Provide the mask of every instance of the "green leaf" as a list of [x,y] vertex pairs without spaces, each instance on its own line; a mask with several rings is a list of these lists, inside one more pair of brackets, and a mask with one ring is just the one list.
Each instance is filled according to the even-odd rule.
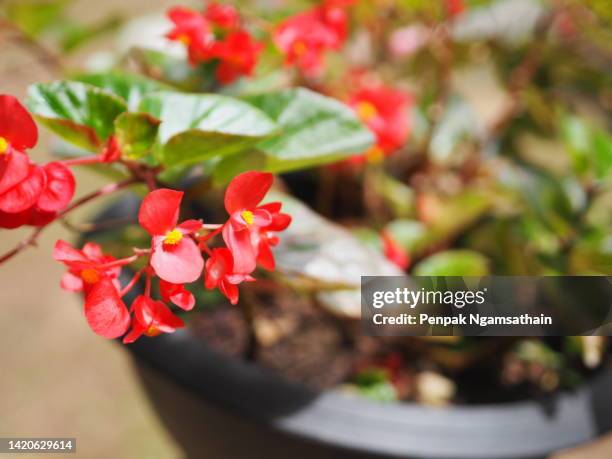
[[223,156],[247,150],[263,138],[272,134],[277,130],[277,125],[264,113],[245,102],[228,97],[211,94],[187,94],[171,92],[162,92],[145,96],[140,106],[140,111],[147,112],[161,121],[158,133],[159,152],[161,161],[167,165],[194,164],[218,156]]
[[466,250],[449,250],[435,254],[420,262],[414,269],[413,274],[417,276],[485,276],[489,274],[489,268],[487,259],[482,255],[477,252]]
[[612,137],[603,131],[593,133],[593,162],[595,174],[598,179],[604,180],[609,179],[612,175]]
[[268,138],[258,143],[257,147],[268,155],[267,169],[273,172],[282,172],[295,169],[315,166],[337,161],[353,154],[360,154],[370,146],[374,140],[371,132],[360,122],[349,107],[336,100],[303,88],[289,89],[274,93],[251,96],[245,100],[264,111],[284,129],[279,135]]
[[158,130],[159,122],[158,120],[145,113],[133,113],[125,112],[117,117],[115,121],[115,135],[122,153],[128,158],[133,159],[141,158],[151,152],[154,145]]
[[79,75],[72,79],[76,81],[80,81],[105,90],[114,94],[122,98],[127,104],[130,111],[135,111],[145,95],[149,93],[161,91],[170,90],[170,86],[164,84],[157,81],[138,75],[114,71],[105,73],[92,73]]
[[228,183],[237,175],[248,170],[265,170],[266,160],[265,154],[259,151],[253,150],[243,154],[227,156],[223,158],[214,166],[213,173],[213,182],[215,186],[220,186]]
[[431,231],[421,222],[415,220],[403,219],[398,219],[392,221],[386,225],[384,232],[388,233],[398,244],[412,256],[418,256],[428,247],[431,242]]
[[30,85],[27,105],[38,121],[39,121],[65,140],[89,151],[96,151],[102,146],[104,141],[113,133],[115,118],[127,109],[125,102],[120,98],[109,92],[81,82],[73,82],[60,81],[49,83]]
[[67,7],[68,7],[72,0],[49,0],[45,1],[35,0],[14,0],[6,2],[5,9],[6,15],[9,20],[20,27],[27,34],[35,37],[51,29],[59,23],[63,22]]

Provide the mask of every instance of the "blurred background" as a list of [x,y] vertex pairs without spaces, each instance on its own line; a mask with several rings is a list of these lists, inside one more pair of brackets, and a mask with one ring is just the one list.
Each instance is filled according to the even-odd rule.
[[[58,238],[75,238],[60,225],[54,225],[45,232],[37,248],[25,251],[9,264],[0,266],[0,339],[2,375],[0,379],[1,435],[77,437],[79,457],[130,457],[165,458],[182,457],[186,454],[166,430],[143,392],[138,371],[129,357],[119,346],[95,336],[85,325],[80,309],[82,303],[79,297],[65,293],[58,286],[64,268],[51,259],[51,248]],[[180,2],[199,9],[197,2],[142,0],[61,0],[47,3],[47,10],[35,20],[21,14],[19,7],[29,2],[3,0],[0,4],[33,33],[48,26],[44,21],[60,23],[62,32],[53,43],[38,45],[3,19],[0,29],[0,92],[24,97],[28,84],[54,79],[65,70],[105,65],[105,51],[114,49],[121,25],[132,18],[151,13],[161,13]],[[502,90],[498,81],[492,78],[488,50],[475,46],[469,50],[472,66],[466,71],[456,71],[452,82],[453,88],[476,109],[468,115],[459,103],[434,140],[433,150],[443,164],[453,147],[448,144],[462,137],[476,115],[479,125],[494,126],[513,109],[511,91]],[[525,156],[520,160],[562,177],[571,159],[555,155],[559,146],[538,136],[524,135],[518,142]],[[540,256],[564,250],[554,238],[557,216],[553,214],[551,227],[543,229],[536,218],[523,229]],[[581,99],[573,100],[582,112],[606,126],[612,105],[609,87],[601,93],[600,104],[593,106]],[[439,185],[453,192],[456,181],[442,167],[429,174],[421,174],[421,184],[426,191]],[[418,44],[419,29],[406,29],[397,34],[395,48],[401,59],[411,55]],[[587,249],[577,260],[579,272],[612,272],[608,258],[592,257]],[[99,188],[105,181],[91,171],[79,169],[77,173],[77,195]],[[429,203],[433,209],[459,217],[464,209],[462,201],[453,210],[436,201],[438,197],[424,193],[425,199],[412,204],[411,215],[424,210],[417,207]],[[236,424],[211,408],[194,405],[194,412],[174,414],[197,417],[199,409],[207,409],[218,422],[210,431],[224,436],[224,429],[236,428]],[[0,252],[10,249],[30,232],[26,229],[0,233]],[[530,116],[548,118],[546,97],[533,93]],[[608,231],[610,194],[593,217],[604,233]],[[48,160],[49,131],[41,130],[42,138],[32,155],[39,161]],[[568,122],[568,132],[579,145],[583,126],[574,118]],[[245,444],[256,445],[260,438],[245,424],[241,433]],[[415,140],[425,130],[418,112],[412,126]],[[75,214],[74,219],[93,213],[105,203],[97,202]],[[604,0],[596,3],[599,11],[610,15],[612,6]],[[522,11],[526,26],[533,23],[532,9]],[[208,457],[215,457],[215,444],[212,440],[206,445]],[[519,254],[522,247],[510,239],[508,249]],[[470,242],[475,248],[482,237],[478,232]],[[610,449],[601,449],[598,457],[608,457]],[[536,273],[552,273],[538,264]],[[391,187],[387,194],[393,195],[402,190]],[[358,36],[351,52],[358,50],[360,44]],[[570,219],[559,226],[564,229],[572,225]],[[225,447],[232,441],[225,430]],[[60,69],[56,55],[63,52]],[[562,77],[566,68],[555,69]],[[483,252],[497,247],[482,247]],[[507,67],[516,62],[502,62]],[[424,79],[438,77],[426,74]]]
[[[134,457],[163,458],[182,457],[151,408],[139,385],[130,357],[114,343],[96,337],[85,325],[80,310],[82,304],[78,296],[67,294],[58,287],[64,269],[50,257],[56,239],[72,237],[60,225],[50,227],[40,239],[39,247],[23,253],[9,264],[0,266],[0,322],[2,329],[0,336],[2,375],[0,379],[0,404],[4,413],[0,418],[0,433],[4,436],[68,436],[78,438],[78,457]],[[57,78],[53,71],[27,43],[9,37],[13,32],[2,27],[0,34],[0,91],[24,98],[28,84]],[[65,3],[67,14],[77,23],[82,25],[106,23],[111,17],[126,19],[156,10],[162,12],[174,2],[143,0],[104,0],[78,0]],[[85,57],[94,51],[111,47],[115,41],[112,27],[110,32],[67,57],[67,66],[81,66]],[[93,190],[105,183],[102,178],[88,171],[77,170],[78,194]],[[6,251],[27,235],[28,229],[2,232],[0,236],[0,251]],[[42,138],[32,156],[38,161],[48,160],[48,132],[41,130]],[[84,210],[81,217],[95,211],[100,202]]]

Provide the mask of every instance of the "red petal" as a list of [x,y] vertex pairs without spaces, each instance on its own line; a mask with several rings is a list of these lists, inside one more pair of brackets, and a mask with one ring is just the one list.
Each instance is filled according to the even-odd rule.
[[166,302],[170,301],[177,306],[187,311],[191,310],[195,305],[195,298],[192,293],[185,289],[184,285],[169,283],[160,278],[160,292],[164,301]]
[[0,195],[0,210],[5,212],[12,213],[21,212],[34,206],[39,198],[45,185],[45,175],[43,170],[40,166],[30,165],[29,174],[27,178],[12,188]]
[[128,344],[133,342],[142,336],[146,330],[146,327],[142,326],[136,319],[132,319],[132,329],[124,336],[123,341],[124,344]]
[[130,324],[130,315],[111,280],[104,278],[93,286],[86,299],[85,306],[85,315],[88,323],[94,332],[99,335],[109,339],[117,338],[126,332]]
[[15,150],[8,154],[0,156],[0,195],[27,178],[30,170],[30,162],[27,155],[19,151]]
[[236,230],[231,224],[226,224],[223,229],[222,234],[225,242],[232,254],[233,260],[233,272],[245,274],[251,273],[256,268],[256,251],[252,244],[250,231],[247,229]]
[[247,209],[254,209],[259,204],[271,187],[273,182],[273,175],[269,173],[264,173],[255,171],[251,171],[240,174],[233,179],[228,186],[225,195],[225,208],[230,215],[236,211]]
[[5,138],[14,149],[22,150],[33,147],[37,143],[38,135],[37,127],[32,117],[19,101],[15,97],[8,95],[0,95],[0,136]]
[[176,227],[178,220],[181,200],[183,196],[183,192],[167,189],[158,189],[148,194],[144,199],[141,205],[139,215],[139,223],[152,235],[164,235]]
[[31,213],[28,221],[28,225],[39,227],[44,226],[48,224],[54,220],[57,216],[57,212],[46,212],[41,210],[37,208],[34,208]]
[[190,219],[192,220],[187,220],[179,224],[177,228],[181,230],[184,234],[188,234],[197,232],[198,231],[202,228],[202,221],[198,220]]
[[268,243],[264,240],[262,240],[259,245],[257,260],[257,264],[266,269],[272,272],[275,268],[275,260],[272,252]]
[[83,281],[81,278],[70,272],[66,272],[62,277],[60,285],[62,289],[69,291],[76,292],[82,291],[84,286],[83,285]]
[[71,246],[70,244],[62,240],[58,240],[55,245],[53,251],[52,255],[55,260],[63,263],[80,262],[85,262],[89,261],[87,257],[80,251]]
[[239,297],[239,291],[237,286],[226,281],[222,281],[219,287],[220,291],[229,299],[232,305],[237,304]]
[[205,287],[208,289],[212,289],[216,287],[224,277],[232,271],[233,259],[230,250],[226,248],[217,248],[212,250],[212,253],[210,257],[206,262],[205,283]]
[[23,226],[29,222],[32,211],[31,209],[26,209],[25,211],[17,213],[7,213],[0,211],[0,228],[10,229],[14,229]]
[[75,189],[75,180],[73,174],[67,167],[60,163],[56,162],[52,162],[44,166],[44,170],[46,174],[47,180],[46,185],[37,203],[37,207],[44,212],[56,212],[64,209],[68,204],[74,195]]
[[166,333],[173,333],[176,329],[184,327],[184,322],[180,318],[173,314],[169,308],[165,304],[161,302],[156,302],[155,318],[154,322],[154,326],[159,330]]
[[163,244],[164,237],[154,237],[153,243],[154,249],[151,258],[151,265],[154,269],[157,275],[164,280],[176,284],[192,283],[199,278],[202,272],[204,265],[203,259],[197,244],[191,239],[187,237],[183,238],[177,245],[171,246]]

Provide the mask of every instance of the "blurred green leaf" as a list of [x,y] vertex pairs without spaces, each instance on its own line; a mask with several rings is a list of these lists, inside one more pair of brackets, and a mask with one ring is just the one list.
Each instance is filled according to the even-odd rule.
[[416,257],[420,256],[429,245],[431,241],[431,233],[425,224],[415,220],[401,219],[391,221],[385,228],[384,231],[390,234],[393,239],[405,250],[412,256]]
[[569,268],[570,274],[579,275],[612,275],[612,233],[610,233],[608,227],[608,231],[603,230],[599,231],[591,231],[581,237],[572,249],[569,260]]
[[61,30],[60,45],[64,52],[70,52],[90,42],[114,31],[117,30],[122,23],[122,18],[116,15],[112,15],[94,24],[84,25],[77,23],[69,23],[64,25]]
[[38,121],[67,141],[72,143],[89,151],[97,151],[114,131],[114,119],[128,108],[121,98],[109,92],[81,82],[73,82],[59,81],[57,82],[36,84],[29,87],[27,105]]
[[159,124],[158,120],[145,113],[134,113],[124,112],[115,119],[115,135],[122,153],[127,157],[131,159],[135,159],[143,157],[152,151],[156,138]]
[[489,274],[489,267],[488,260],[480,253],[468,250],[449,250],[432,255],[416,265],[414,269],[413,274],[417,276],[485,276]]
[[169,90],[172,89],[167,85],[159,82],[136,74],[125,73],[116,71],[101,73],[91,73],[78,75],[71,79],[78,81],[106,90],[123,99],[127,104],[129,111],[135,111],[145,95],[154,92]]
[[145,96],[140,105],[140,111],[148,113],[161,121],[158,133],[159,152],[162,163],[170,166],[196,163],[218,156],[223,156],[247,150],[263,138],[272,134],[277,130],[277,126],[266,114],[245,102],[228,97],[212,94],[188,94],[173,92],[161,92]]
[[29,35],[35,37],[55,26],[64,20],[64,16],[66,9],[73,0],[10,0],[4,6],[4,10],[8,19]]
[[278,135],[270,137],[258,143],[257,148],[265,152],[268,157],[267,169],[273,172],[281,172],[334,162],[351,155],[361,153],[373,143],[373,135],[356,117],[349,107],[336,100],[303,88],[296,88],[278,92],[247,97],[247,101],[264,112],[282,127],[282,132]]

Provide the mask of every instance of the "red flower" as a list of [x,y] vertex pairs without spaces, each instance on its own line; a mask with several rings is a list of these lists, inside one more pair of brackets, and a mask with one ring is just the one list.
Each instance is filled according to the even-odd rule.
[[271,271],[275,269],[275,261],[271,249],[272,246],[276,246],[280,240],[275,233],[286,229],[290,224],[292,219],[288,214],[280,213],[281,206],[281,202],[273,202],[259,207],[266,210],[271,214],[272,221],[268,226],[261,228],[258,232],[254,232],[252,236],[253,245],[257,247],[257,264],[266,269]]
[[0,155],[10,154],[13,150],[23,151],[36,145],[38,137],[38,133],[36,125],[28,112],[15,97],[8,95],[0,95]]
[[240,21],[238,13],[235,7],[214,2],[208,4],[204,14],[205,18],[216,26],[227,29],[232,29],[238,27]]
[[177,306],[187,311],[191,310],[195,305],[195,298],[193,294],[187,290],[185,288],[183,284],[173,284],[160,279],[160,292],[164,302],[171,302]]
[[273,177],[270,173],[251,171],[239,175],[232,180],[228,186],[225,195],[225,207],[230,216],[222,231],[223,239],[232,253],[233,259],[233,271],[237,273],[249,274],[256,268],[257,246],[253,242],[253,233],[259,233],[261,229],[266,227],[272,223],[272,214],[263,206],[257,207],[272,185]]
[[189,283],[198,279],[202,272],[204,264],[200,251],[190,235],[198,231],[202,225],[199,221],[189,220],[177,225],[180,205],[183,196],[183,192],[166,189],[158,189],[148,194],[144,199],[140,208],[139,217],[139,223],[152,237],[152,253],[150,262],[157,275],[165,281],[175,284]]
[[466,9],[466,7],[463,0],[446,0],[446,8],[448,15],[452,18],[461,15]]
[[322,62],[325,51],[339,49],[345,41],[347,32],[347,21],[345,7],[352,2],[340,0],[330,0],[315,8],[289,18],[278,25],[274,32],[274,41],[276,45],[286,56],[286,64],[295,65],[308,75],[317,76],[322,70]]
[[71,171],[65,166],[58,162],[51,162],[42,167],[46,177],[46,182],[45,187],[37,201],[36,206],[37,210],[48,213],[60,211],[66,207],[74,195],[75,189],[75,180]]
[[126,306],[121,299],[114,283],[108,278],[102,278],[93,285],[86,297],[84,310],[87,321],[92,330],[99,335],[109,339],[117,338],[126,332],[130,323],[130,316]]
[[381,235],[383,246],[383,251],[386,258],[395,264],[403,270],[406,270],[410,264],[410,258],[408,252],[404,248],[399,245],[391,235],[384,231]]
[[93,286],[103,279],[107,279],[114,282],[120,276],[121,266],[130,262],[124,262],[109,255],[105,255],[99,245],[94,243],[86,243],[81,251],[74,248],[68,243],[62,240],[58,240],[55,245],[53,252],[53,258],[62,263],[69,268],[68,272],[63,275],[61,282],[61,287],[66,290],[75,292],[82,291],[89,292]]
[[234,262],[231,251],[226,248],[218,248],[212,250],[210,258],[206,261],[205,280],[205,287],[208,289],[219,288],[222,294],[228,298],[233,305],[237,304],[239,296],[237,285],[244,281],[250,281],[254,280],[249,274],[234,273]]
[[170,39],[181,42],[187,46],[189,60],[192,65],[196,65],[200,61],[207,58],[209,45],[213,38],[207,21],[203,15],[198,12],[182,7],[176,7],[169,10],[167,14],[170,19],[174,24],[174,28],[165,36]]
[[[0,179],[0,187],[3,191],[0,194],[0,211],[8,213],[18,213],[23,212],[35,206],[45,186],[46,179],[44,171],[41,167],[30,163],[29,160],[25,166],[20,158],[26,157],[24,153],[13,151],[10,156],[6,164],[6,168],[3,175]],[[25,177],[16,184],[5,190],[1,183],[12,182],[17,177],[21,177],[25,173]]]
[[237,78],[243,75],[250,76],[257,63],[258,56],[263,48],[263,45],[255,41],[247,31],[243,30],[238,30],[228,34],[223,41],[217,42],[212,47],[214,56],[218,58],[220,62],[216,70],[216,75],[218,80],[225,84],[231,83]]
[[42,167],[31,162],[21,150],[33,147],[37,141],[37,128],[31,116],[15,97],[0,94],[0,228],[15,228],[25,224],[42,225],[52,220],[57,212],[67,205],[74,195],[75,183],[72,173],[62,163],[53,162]]
[[377,143],[367,154],[380,157],[391,153],[405,143],[409,134],[409,120],[407,111],[412,99],[406,93],[390,88],[382,86],[372,86],[358,90],[349,100],[349,104],[360,118],[376,135]]
[[149,297],[144,295],[140,295],[133,301],[132,308],[135,317],[132,320],[132,328],[128,334],[123,338],[123,343],[131,343],[135,341],[144,334],[147,336],[156,336],[162,333],[173,333],[176,329],[184,327],[184,323],[179,317],[175,316],[167,306],[162,301],[156,301]]

